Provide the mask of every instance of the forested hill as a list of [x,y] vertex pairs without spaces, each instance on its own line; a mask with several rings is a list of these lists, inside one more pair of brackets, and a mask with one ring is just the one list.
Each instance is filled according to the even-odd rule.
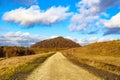
[[79,47],[82,45],[80,45],[77,43],[76,43],[73,41],[72,40],[61,37],[56,37],[56,38],[45,40],[38,42],[32,45],[31,47],[45,48],[68,48]]

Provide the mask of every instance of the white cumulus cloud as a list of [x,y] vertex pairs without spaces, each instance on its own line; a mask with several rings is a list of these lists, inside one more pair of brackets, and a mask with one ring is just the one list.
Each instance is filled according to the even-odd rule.
[[[111,26],[116,27],[120,26],[119,25],[119,20],[118,20],[119,18],[119,14],[113,17],[112,19],[105,22],[105,25],[101,22],[105,19],[103,18],[109,17],[107,13],[105,11],[110,8],[114,6],[115,4],[118,8],[119,7],[120,1],[120,0],[81,0],[79,1],[81,2],[77,3],[78,11],[76,14],[75,12],[71,19],[71,22],[69,26],[70,31],[88,31],[86,30],[90,31],[92,28],[98,29],[102,28],[101,25],[104,26],[109,27],[113,27]],[[117,22],[118,21],[118,24]]]
[[19,23],[20,25],[27,26],[32,26],[36,24],[40,24],[45,25],[53,24],[60,21],[64,20],[69,16],[72,14],[68,12],[69,8],[70,7],[61,7],[63,6],[54,7],[54,6],[45,11],[41,10],[39,6],[38,5],[34,5],[27,9],[22,7],[14,10],[12,10],[8,12],[4,13],[3,18],[4,21],[15,23]]
[[[42,37],[44,36],[34,35],[32,35],[28,32],[23,32],[19,31],[17,32],[8,32],[7,34],[3,35],[0,34],[0,46],[23,46],[28,47],[37,42],[47,39],[55,38],[59,36],[44,37],[46,36]],[[78,43],[83,46],[96,42],[101,42],[113,40],[116,40],[116,38],[108,37],[97,37],[83,38],[76,38],[69,36],[68,36],[64,38],[70,39],[75,42]]]
[[110,28],[120,28],[120,12],[114,16],[109,20],[105,20],[104,23],[105,27]]
[[23,32],[17,31],[19,32],[8,32],[8,33],[4,35],[0,35],[0,46],[26,46],[26,47],[31,45],[35,43],[36,42],[40,41],[40,40],[44,39],[44,38],[38,35],[31,35],[31,34],[27,32]]
[[72,16],[71,20],[71,24],[69,25],[70,31],[74,31],[87,30],[85,29],[92,26],[96,26],[97,22],[95,21],[99,21],[99,16],[97,14],[99,11],[99,7],[98,6],[100,2],[99,0],[88,0],[90,1],[86,0],[82,0],[76,5],[80,8],[78,9],[79,13],[76,13]]
[[84,38],[77,38],[69,37],[65,37],[72,40],[77,43],[78,43],[83,46],[96,42],[101,42],[113,40],[117,40],[111,37],[96,37]]

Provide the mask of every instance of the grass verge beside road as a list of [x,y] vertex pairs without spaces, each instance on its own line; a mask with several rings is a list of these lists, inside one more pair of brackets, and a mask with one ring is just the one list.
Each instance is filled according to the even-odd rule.
[[24,79],[28,76],[26,75],[29,75],[31,71],[32,72],[34,69],[35,68],[42,63],[49,57],[55,53],[45,53],[43,54],[39,54],[27,56],[17,57],[13,57],[0,61],[0,80],[26,80]]

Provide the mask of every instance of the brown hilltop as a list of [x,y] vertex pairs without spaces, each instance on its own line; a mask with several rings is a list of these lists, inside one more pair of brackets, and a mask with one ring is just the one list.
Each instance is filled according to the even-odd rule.
[[80,47],[80,45],[79,44],[74,42],[71,40],[61,37],[56,37],[56,38],[45,40],[38,42],[32,45],[31,47],[45,48],[67,48]]

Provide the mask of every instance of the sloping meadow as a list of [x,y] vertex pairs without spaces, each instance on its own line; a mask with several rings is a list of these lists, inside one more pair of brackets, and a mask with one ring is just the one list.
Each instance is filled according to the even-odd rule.
[[105,71],[107,71],[120,76],[120,40],[114,40],[116,41],[103,42],[95,43],[85,46],[78,48],[74,48],[66,50],[63,51],[63,54],[70,59],[74,60],[80,63],[89,65]]

